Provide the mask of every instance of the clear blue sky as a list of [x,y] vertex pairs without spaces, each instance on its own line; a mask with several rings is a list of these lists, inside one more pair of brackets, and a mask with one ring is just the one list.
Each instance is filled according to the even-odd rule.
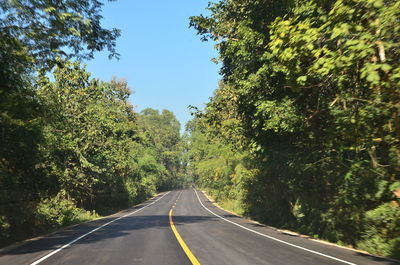
[[217,86],[219,77],[218,72],[219,66],[210,61],[218,53],[214,50],[213,43],[200,41],[200,37],[196,35],[196,31],[192,28],[188,28],[190,16],[207,13],[205,9],[209,0],[154,0],[150,1],[128,0],[120,0],[116,2],[106,2],[103,8],[103,26],[107,28],[121,28],[121,36],[117,41],[117,50],[121,55],[120,60],[113,59],[109,60],[105,52],[97,53],[94,59],[87,62],[87,69],[91,72],[93,77],[108,81],[114,76],[126,79],[134,93],[130,99],[137,111],[148,107],[161,110],[166,109],[173,111],[183,127],[186,122],[191,119],[187,105],[193,105],[202,109]]

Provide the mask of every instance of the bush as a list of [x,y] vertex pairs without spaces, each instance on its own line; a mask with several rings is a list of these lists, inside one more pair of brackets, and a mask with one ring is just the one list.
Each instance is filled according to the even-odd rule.
[[2,237],[7,238],[8,238],[10,234],[10,225],[6,217],[7,216],[0,216],[0,240]]
[[400,260],[400,207],[398,203],[393,201],[393,202],[386,203],[366,213],[365,223],[365,229],[363,233],[362,240],[358,245],[358,247],[372,253],[384,256],[389,256]]
[[77,207],[74,201],[70,199],[69,200],[65,198],[65,193],[61,191],[55,196],[51,198],[45,199],[40,202],[37,207],[37,216],[38,226],[50,227],[54,227],[54,228],[68,225],[94,219],[99,216],[94,212],[93,213],[89,212]]

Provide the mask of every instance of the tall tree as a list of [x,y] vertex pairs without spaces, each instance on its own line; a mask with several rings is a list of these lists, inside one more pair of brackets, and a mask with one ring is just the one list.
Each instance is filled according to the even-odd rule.
[[160,184],[160,188],[164,189],[173,188],[179,185],[179,178],[181,178],[181,157],[182,151],[180,131],[180,124],[173,113],[167,110],[163,110],[161,113],[157,110],[146,108],[140,112],[139,119],[139,123],[146,133],[149,141],[155,148],[157,160],[166,168],[166,174]]
[[[227,141],[257,157],[259,174],[255,175],[247,197],[250,207],[250,213],[270,223],[296,225],[306,232],[313,233],[334,241],[339,240],[387,255],[399,255],[398,242],[391,235],[399,235],[400,231],[394,228],[399,221],[400,206],[398,193],[400,165],[399,102],[399,16],[399,1],[373,1],[365,0],[343,1],[269,1],[224,0],[208,5],[212,15],[192,17],[191,24],[205,40],[210,39],[216,41],[222,65],[221,72],[223,79],[219,88],[201,116]],[[386,226],[378,216],[384,212],[388,222]],[[278,211],[280,220],[270,220]],[[390,235],[382,232],[391,230]]]
[[0,201],[0,231],[2,239],[9,236],[19,237],[35,226],[34,210],[38,200],[54,186],[54,179],[44,173],[39,165],[42,161],[42,148],[44,144],[43,129],[45,111],[36,92],[36,71],[46,72],[54,66],[57,57],[72,58],[91,58],[94,52],[107,48],[111,56],[116,56],[115,47],[115,40],[119,35],[119,31],[114,29],[108,30],[101,26],[101,1],[68,1],[16,0],[16,1],[0,1],[0,157]]

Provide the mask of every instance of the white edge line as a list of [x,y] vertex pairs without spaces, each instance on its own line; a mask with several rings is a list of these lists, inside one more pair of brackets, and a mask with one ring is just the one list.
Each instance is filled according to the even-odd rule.
[[249,231],[259,235],[279,242],[299,249],[318,255],[338,261],[346,264],[353,265],[358,265],[338,258],[321,253],[316,251],[299,246],[282,240],[278,239],[274,237],[270,236],[264,234],[251,229],[244,226],[236,223],[225,218],[213,212],[206,207],[204,205],[201,201],[198,195],[196,190],[194,189],[195,192],[198,199],[198,200],[204,209],[205,209],[212,214],[225,221]]
[[157,202],[158,201],[170,192],[169,190],[168,192],[163,195],[159,198],[151,203],[144,206],[134,211],[119,217],[108,222],[84,234],[75,239],[70,242],[51,252],[39,259],[30,264],[31,265],[36,265],[45,260],[51,256],[57,253],[63,249],[68,247],[79,240],[96,231],[114,222],[123,218],[131,215],[138,212],[151,205]]

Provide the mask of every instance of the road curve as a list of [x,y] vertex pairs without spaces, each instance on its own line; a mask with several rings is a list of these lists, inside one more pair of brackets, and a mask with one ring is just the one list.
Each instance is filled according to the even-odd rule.
[[30,265],[87,264],[116,264],[120,265],[129,264],[192,264],[196,261],[200,264],[234,264],[243,265],[250,264],[254,265],[259,264],[349,264],[370,265],[374,264],[387,265],[397,263],[337,247],[319,243],[308,239],[290,235],[253,223],[224,211],[216,207],[199,191],[192,190],[174,191],[162,194],[142,204],[109,217],[71,227],[41,238],[35,239],[11,248],[0,250],[0,264],[15,265],[26,264]]

